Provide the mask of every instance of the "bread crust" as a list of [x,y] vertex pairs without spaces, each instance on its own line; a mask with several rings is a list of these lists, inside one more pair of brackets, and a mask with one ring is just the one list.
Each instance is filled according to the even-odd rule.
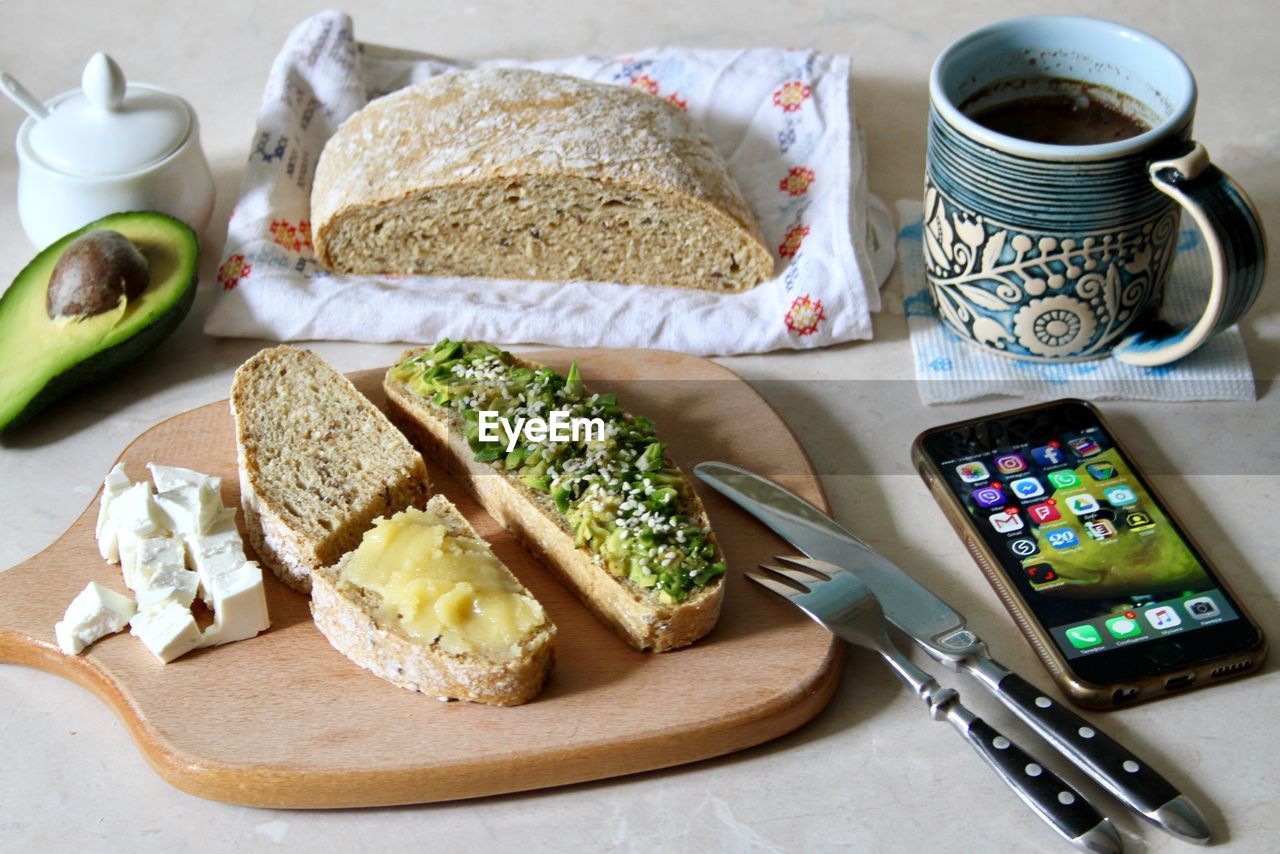
[[[589,550],[575,546],[574,536],[547,497],[528,488],[513,475],[475,459],[465,439],[460,416],[423,398],[392,376],[390,369],[383,380],[389,417],[431,460],[457,476],[488,514],[510,532],[580,598],[586,608],[632,646],[643,651],[663,652],[689,645],[711,631],[718,619],[726,587],[721,575],[680,603],[663,604],[649,591],[594,564]],[[709,528],[709,520],[693,488],[688,489],[690,515],[700,527]],[[513,363],[536,370],[542,365],[513,356]],[[397,364],[429,348],[414,348],[403,353]]]
[[[429,484],[425,462],[378,409],[346,378],[313,353],[284,346],[261,350],[236,371],[229,400],[235,424],[238,471],[247,537],[260,562],[288,586],[303,593],[310,593],[312,571],[333,563],[355,546],[376,517],[426,503]],[[274,481],[263,470],[267,456],[296,455],[298,470],[314,462],[315,449],[307,445],[322,442],[301,437],[292,422],[299,412],[287,409],[264,416],[262,409],[281,406],[280,399],[287,397],[291,381],[304,372],[324,382],[323,389],[317,384],[318,406],[345,406],[344,418],[358,418],[364,425],[350,425],[353,430],[372,424],[376,436],[386,441],[385,459],[338,458],[327,462],[332,468],[326,471],[331,483],[364,482],[364,487],[340,493],[336,487],[323,496],[329,528],[322,532],[305,530],[307,521],[288,509],[288,494],[299,487]],[[368,483],[370,470],[381,467],[389,477],[375,486]],[[278,397],[266,400],[256,383],[272,386]],[[268,427],[280,429],[280,435],[265,435]]]
[[[522,69],[482,68],[434,77],[380,98],[349,118],[326,143],[317,167],[310,201],[316,257],[328,268],[342,274],[477,275],[507,279],[578,279],[689,287],[731,292],[747,290],[772,275],[775,263],[750,210],[713,143],[685,112],[658,98],[631,88]],[[653,246],[644,242],[665,214],[680,226]],[[625,229],[629,235],[616,245],[612,261],[599,245]],[[597,225],[557,243],[553,234],[598,221]],[[660,262],[663,247],[677,241],[684,243],[682,251]],[[551,210],[530,218],[516,213],[541,205]],[[459,263],[450,253],[459,240],[466,246]],[[510,232],[490,232],[489,226],[510,221]],[[482,245],[466,244],[472,232],[486,235]],[[448,197],[441,210],[431,205]]]
[[[531,701],[544,686],[553,666],[556,629],[549,617],[521,645],[521,655],[508,661],[491,661],[479,655],[462,655],[448,652],[406,636],[394,626],[383,626],[375,616],[381,601],[377,594],[349,584],[340,577],[355,551],[349,552],[334,566],[319,569],[312,574],[311,612],[316,625],[333,647],[361,667],[397,686],[446,700],[455,699],[508,707]],[[426,509],[443,517],[451,535],[481,538],[444,496],[436,495],[427,504]],[[521,593],[533,598],[531,593],[516,581]]]

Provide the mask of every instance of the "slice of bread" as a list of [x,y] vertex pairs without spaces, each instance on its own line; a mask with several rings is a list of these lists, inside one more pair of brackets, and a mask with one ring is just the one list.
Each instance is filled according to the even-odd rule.
[[260,351],[236,370],[229,399],[235,423],[239,477],[248,538],[261,563],[270,568],[283,583],[304,593],[311,591],[310,575],[316,568],[331,565],[356,545],[377,516],[389,515],[410,506],[423,506],[430,486],[423,458],[385,416],[344,377],[313,352],[282,346]]
[[[355,584],[343,574],[354,556],[352,551],[334,566],[321,568],[313,572],[311,610],[317,627],[337,650],[368,671],[401,687],[436,697],[505,706],[527,703],[541,691],[553,665],[556,628],[543,611],[543,622],[524,634],[516,656],[498,661],[479,653],[460,654],[446,651],[438,641],[428,645],[410,636],[402,628],[379,617],[382,600],[378,593]],[[448,535],[484,542],[445,496],[436,495],[426,504],[426,511],[443,519]],[[534,598],[503,566],[519,594]]]
[[[637,650],[663,652],[689,645],[711,631],[718,620],[725,587],[722,575],[678,602],[664,602],[653,592],[607,570],[587,548],[576,547],[573,530],[547,494],[530,488],[505,469],[477,460],[465,437],[466,427],[459,412],[423,397],[388,371],[384,381],[389,417],[436,463],[459,478],[492,518],[499,522],[571,589],[592,613]],[[692,486],[685,489],[688,516],[700,527],[710,530],[709,520]],[[512,363],[536,371],[544,366],[512,355]],[[432,348],[415,348],[402,353],[399,363]]]
[[627,87],[523,69],[483,68],[434,77],[378,99],[348,119],[326,143],[318,163],[310,201],[317,257],[332,271],[346,275],[395,274],[502,279],[575,280],[675,286],[731,293],[749,290],[773,274],[774,261],[723,157],[689,115],[661,98]]

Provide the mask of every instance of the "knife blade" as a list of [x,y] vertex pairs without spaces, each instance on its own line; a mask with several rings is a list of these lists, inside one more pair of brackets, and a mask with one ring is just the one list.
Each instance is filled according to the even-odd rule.
[[1153,824],[1182,839],[1201,844],[1209,842],[1211,831],[1195,805],[1150,765],[1036,687],[991,658],[984,643],[967,625],[964,617],[887,558],[883,557],[820,510],[782,487],[757,474],[726,463],[709,461],[693,468],[697,476],[811,558],[827,561],[856,574],[878,598],[887,618],[937,660],[954,669],[964,669],[1051,745],[1126,805]]

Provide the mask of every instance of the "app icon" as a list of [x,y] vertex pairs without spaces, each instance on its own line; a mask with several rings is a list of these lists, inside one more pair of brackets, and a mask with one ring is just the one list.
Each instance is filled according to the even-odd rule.
[[956,471],[963,482],[970,483],[986,480],[989,476],[989,472],[985,465],[979,461],[971,461],[956,466]]
[[1107,480],[1116,477],[1116,468],[1110,463],[1103,461],[1104,462],[1091,463],[1086,465],[1086,469],[1090,476],[1095,480]]
[[1104,490],[1104,499],[1113,507],[1122,507],[1131,505],[1136,503],[1138,499],[1132,488],[1128,486],[1122,485]]
[[1098,631],[1094,626],[1086,624],[1065,629],[1065,634],[1069,642],[1077,649],[1083,649],[1100,644],[1102,639]]
[[1124,615],[1108,619],[1105,624],[1108,631],[1117,639],[1125,639],[1141,635],[1141,627],[1134,617],[1133,612],[1127,612]]
[[1092,539],[1102,541],[1117,538],[1118,532],[1114,524],[1110,520],[1098,518],[1089,521],[1084,524],[1085,531]]
[[1220,615],[1221,611],[1212,598],[1207,596],[1203,596],[1188,600],[1183,604],[1190,615],[1197,620],[1206,620]]
[[1013,481],[1009,484],[1010,488],[1019,499],[1026,500],[1039,497],[1045,494],[1045,489],[1039,480],[1033,476],[1028,476]]
[[1131,511],[1125,515],[1125,524],[1130,530],[1137,531],[1147,530],[1155,527],[1155,523],[1149,514],[1141,511]]
[[1097,512],[1101,508],[1098,502],[1092,495],[1086,494],[1073,496],[1066,499],[1067,506],[1074,515],[1081,516]]
[[1074,471],[1068,470],[1048,472],[1047,476],[1052,486],[1056,489],[1069,489],[1078,486],[1081,482],[1079,477]]
[[1001,533],[1009,533],[1018,531],[1024,529],[1024,523],[1014,508],[1008,508],[1007,510],[991,514],[989,518],[990,523],[995,531]]
[[1008,475],[1020,473],[1028,470],[1027,464],[1024,458],[1019,454],[1010,454],[1000,455],[995,458],[995,464],[998,471],[1003,474]]
[[1164,629],[1176,627],[1181,624],[1181,620],[1172,606],[1160,606],[1148,610],[1144,612],[1146,618],[1153,628],[1158,629]]
[[1035,540],[1031,538],[1025,537],[1013,540],[1009,544],[1009,549],[1013,555],[1022,558],[1026,558],[1036,554],[1040,550]]
[[1044,446],[1035,448],[1031,451],[1033,459],[1040,467],[1050,467],[1062,464],[1066,459],[1065,454],[1058,442],[1051,442]]
[[1068,528],[1045,531],[1045,536],[1051,546],[1055,549],[1062,550],[1076,547],[1080,545],[1080,540],[1074,531]]
[[977,488],[973,491],[972,496],[976,504],[980,507],[988,509],[1002,507],[1007,503],[1002,484],[998,482]]
[[1101,452],[1101,448],[1092,438],[1086,437],[1081,437],[1068,440],[1068,444],[1076,454],[1083,458],[1092,456]]
[[1059,580],[1057,574],[1048,563],[1038,563],[1023,568],[1033,586],[1049,584]]
[[1034,521],[1039,524],[1043,524],[1061,519],[1061,515],[1057,509],[1055,499],[1033,505],[1027,508],[1027,512]]

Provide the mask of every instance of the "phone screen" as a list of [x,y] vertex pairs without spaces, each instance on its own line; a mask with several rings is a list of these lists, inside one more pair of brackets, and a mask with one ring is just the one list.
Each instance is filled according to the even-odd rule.
[[1152,497],[1141,477],[1087,407],[1063,403],[1059,408],[1029,411],[1006,421],[992,420],[928,438],[926,446],[946,481],[1001,564],[1001,568],[1069,661],[1173,637],[1192,642],[1190,635],[1241,619],[1232,601],[1181,530]]

